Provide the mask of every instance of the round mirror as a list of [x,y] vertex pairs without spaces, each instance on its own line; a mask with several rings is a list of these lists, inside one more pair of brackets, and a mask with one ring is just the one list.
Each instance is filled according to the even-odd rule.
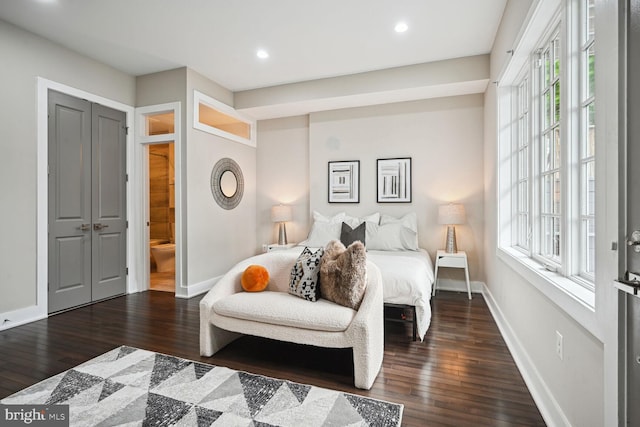
[[214,165],[211,176],[211,189],[214,199],[221,208],[229,210],[235,208],[240,202],[243,196],[244,182],[242,171],[239,165],[233,160],[229,158],[222,158]]
[[228,171],[224,171],[220,179],[220,187],[223,194],[227,197],[232,197],[237,191],[237,180],[235,174],[230,170],[226,170]]

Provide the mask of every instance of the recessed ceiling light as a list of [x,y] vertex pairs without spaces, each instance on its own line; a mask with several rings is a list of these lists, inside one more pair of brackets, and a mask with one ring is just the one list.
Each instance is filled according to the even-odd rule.
[[401,21],[402,22],[399,22],[395,25],[394,30],[399,33],[402,33],[407,31],[408,30],[408,26],[405,22]]
[[269,57],[269,53],[265,50],[263,49],[259,49],[256,54],[258,58],[263,59],[265,59]]

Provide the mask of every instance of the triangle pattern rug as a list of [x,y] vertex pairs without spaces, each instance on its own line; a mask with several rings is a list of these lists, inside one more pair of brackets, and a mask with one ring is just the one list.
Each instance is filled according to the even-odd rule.
[[122,346],[3,399],[1,404],[69,404],[70,424],[74,426],[97,426],[104,427],[120,425],[178,426],[372,426],[400,426],[404,406],[318,387],[260,376],[130,347]]

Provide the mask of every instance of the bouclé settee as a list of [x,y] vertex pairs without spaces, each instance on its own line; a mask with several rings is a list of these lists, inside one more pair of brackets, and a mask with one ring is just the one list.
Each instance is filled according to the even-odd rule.
[[[367,261],[366,276],[367,286],[361,305],[357,311],[323,299],[312,302],[288,293],[291,270],[298,256],[297,251],[276,251],[252,257],[240,262],[221,278],[200,302],[200,353],[204,356],[211,356],[235,339],[245,334],[301,344],[323,347],[353,349],[355,387],[370,389],[378,374],[382,364],[384,339],[383,334],[383,291],[379,269],[372,263]],[[268,270],[270,279],[267,289],[261,292],[242,292],[241,277],[245,269],[251,264],[264,266]]]

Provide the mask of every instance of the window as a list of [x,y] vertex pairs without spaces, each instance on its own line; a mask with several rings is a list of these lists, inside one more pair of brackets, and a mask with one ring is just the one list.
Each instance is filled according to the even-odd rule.
[[539,272],[542,265],[549,273],[544,278],[585,302],[593,301],[595,258],[595,143],[595,51],[594,0],[567,0],[554,17],[549,13],[543,25],[537,24],[538,42],[525,43],[527,51],[517,53],[511,62],[522,71],[513,73],[508,66],[500,85],[503,89],[499,104],[510,107],[499,111],[501,127],[511,129],[500,134],[500,158],[505,161],[499,165],[500,185],[510,196],[501,199],[500,211],[507,220],[501,219],[501,248],[516,249],[512,256],[527,260],[523,264]]
[[231,107],[194,89],[194,120],[193,127],[211,134],[217,135],[233,141],[249,145],[255,148],[256,142],[254,128],[255,122],[244,117]]
[[580,251],[581,254],[579,275],[593,282],[595,267],[595,57],[594,0],[582,0],[580,34],[580,112],[580,148],[579,152],[580,176]]
[[539,238],[539,256],[553,265],[558,266],[563,262],[560,251],[561,245],[561,233],[563,216],[561,210],[561,182],[563,169],[561,161],[561,116],[560,67],[561,57],[559,29],[556,29],[545,45],[537,61],[539,88],[538,92],[540,109],[540,143],[539,170],[540,201],[538,210],[540,224],[538,228]]
[[517,121],[515,134],[517,151],[516,195],[516,234],[515,243],[516,247],[528,252],[530,248],[531,232],[529,203],[529,188],[530,182],[529,173],[530,151],[529,122],[530,118],[529,113],[529,80],[526,74],[517,85],[517,95],[515,116]]

